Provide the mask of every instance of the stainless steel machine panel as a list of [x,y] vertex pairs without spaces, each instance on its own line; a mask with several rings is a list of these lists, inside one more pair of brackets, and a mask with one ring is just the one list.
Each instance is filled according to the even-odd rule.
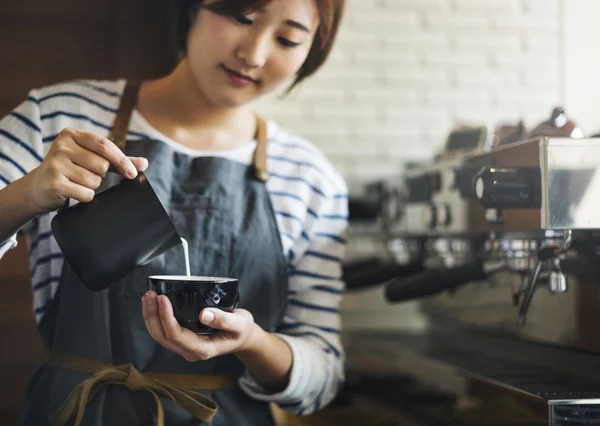
[[600,216],[598,212],[600,205],[600,139],[543,139],[541,143],[540,156],[540,165],[542,177],[542,200],[541,227],[545,229],[600,229]]

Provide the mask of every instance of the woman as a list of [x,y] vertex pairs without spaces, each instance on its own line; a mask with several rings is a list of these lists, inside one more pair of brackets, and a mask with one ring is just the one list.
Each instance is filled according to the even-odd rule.
[[[20,230],[29,237],[36,318],[48,356],[31,381],[24,404],[23,425],[61,424],[128,425],[167,424],[272,425],[269,402],[299,415],[317,410],[331,401],[343,382],[343,354],[339,337],[339,304],[343,288],[340,278],[347,216],[345,183],[327,160],[312,144],[254,115],[244,106],[295,76],[294,85],[315,72],[326,58],[336,35],[344,0],[206,0],[182,1],[184,55],[172,74],[137,86],[123,82],[70,82],[32,91],[28,99],[0,123],[0,231],[0,255],[16,244],[15,233]],[[106,173],[111,168],[131,179],[144,170],[180,233],[189,243],[193,275],[233,276],[240,278],[241,306],[233,313],[204,309],[200,321],[222,331],[209,338],[196,336],[176,323],[168,300],[144,289],[149,274],[180,274],[184,269],[182,251],[173,249],[111,286],[111,291],[89,292],[63,259],[50,230],[50,220],[67,198],[89,203],[95,190],[118,175]]]

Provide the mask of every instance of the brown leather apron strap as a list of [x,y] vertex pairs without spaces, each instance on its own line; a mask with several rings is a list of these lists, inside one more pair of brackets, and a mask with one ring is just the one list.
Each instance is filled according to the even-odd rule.
[[139,84],[135,82],[128,82],[125,87],[117,113],[111,130],[108,139],[114,142],[120,149],[124,148],[127,139],[128,131],[132,113],[137,103]]
[[255,177],[262,181],[268,181],[267,160],[267,134],[266,123],[264,119],[257,117],[256,141],[257,142],[253,158],[253,164],[255,171]]
[[229,376],[214,376],[179,374],[155,373],[141,373],[131,364],[116,366],[105,362],[57,353],[46,353],[45,362],[56,367],[92,374],[92,376],[81,383],[74,389],[63,404],[50,418],[53,426],[64,426],[75,416],[75,426],[79,426],[83,418],[86,405],[94,396],[97,390],[107,384],[111,384],[124,386],[133,391],[146,390],[152,394],[157,404],[157,426],[164,426],[164,409],[159,396],[166,397],[177,403],[195,418],[202,421],[207,422],[213,418],[219,407],[212,399],[189,389],[213,390],[217,389],[238,388],[237,377]]

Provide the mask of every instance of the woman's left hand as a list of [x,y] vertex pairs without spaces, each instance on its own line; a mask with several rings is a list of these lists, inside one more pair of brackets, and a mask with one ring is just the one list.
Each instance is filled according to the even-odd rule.
[[167,296],[158,296],[154,291],[150,291],[142,297],[143,313],[146,327],[153,339],[166,348],[179,354],[189,361],[206,360],[218,356],[250,349],[252,338],[257,328],[251,313],[243,309],[236,309],[231,313],[215,308],[204,308],[200,314],[200,320],[204,324],[221,331],[212,335],[203,336],[196,334],[190,330],[179,325],[174,316],[172,306]]

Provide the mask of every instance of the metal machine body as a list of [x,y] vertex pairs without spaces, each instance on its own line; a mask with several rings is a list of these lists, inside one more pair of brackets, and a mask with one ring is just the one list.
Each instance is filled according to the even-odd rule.
[[369,332],[347,335],[350,370],[376,366],[377,374],[410,374],[421,378],[431,386],[449,389],[464,400],[492,395],[492,400],[502,395],[530,407],[537,416],[533,424],[556,426],[583,424],[600,424],[600,201],[600,139],[577,139],[562,137],[537,137],[533,139],[443,156],[434,163],[408,170],[401,190],[405,194],[402,212],[395,221],[388,221],[379,238],[385,246],[386,255],[399,265],[412,265],[414,269],[385,280],[382,286],[387,303],[417,302],[428,323],[426,330],[412,333]]

